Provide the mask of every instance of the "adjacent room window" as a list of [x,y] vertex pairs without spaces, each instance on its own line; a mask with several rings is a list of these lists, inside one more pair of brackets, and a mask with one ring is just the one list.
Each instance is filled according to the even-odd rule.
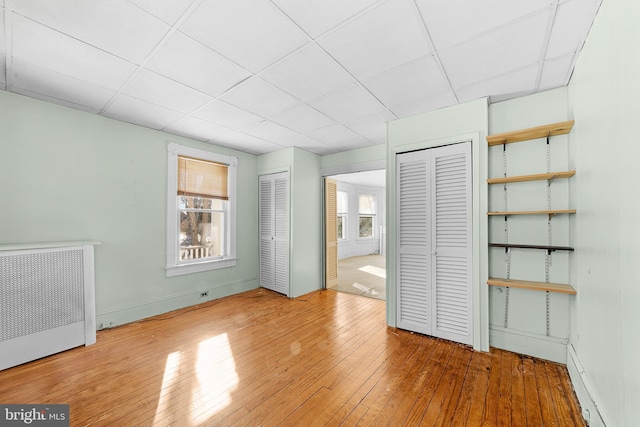
[[376,195],[359,194],[359,238],[373,238],[375,235],[374,229],[375,225],[376,209]]
[[236,158],[182,146],[171,143],[169,147],[167,251],[167,276],[171,276],[221,268],[235,265],[235,218]]
[[337,240],[345,240],[347,237],[347,231],[348,205],[348,193],[343,191],[337,191]]

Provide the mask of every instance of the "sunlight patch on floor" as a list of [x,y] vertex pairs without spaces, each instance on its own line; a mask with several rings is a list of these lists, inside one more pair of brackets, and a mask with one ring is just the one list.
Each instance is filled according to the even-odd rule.
[[232,400],[231,395],[238,385],[239,380],[233,355],[229,342],[227,334],[224,333],[203,341],[199,345],[196,366],[196,372],[198,383],[192,390],[191,419],[194,425],[200,425],[206,422],[213,415],[230,404]]
[[161,389],[153,424],[154,426],[159,420],[159,415],[169,403],[171,395],[175,388],[174,385],[177,381],[180,365],[180,352],[173,352],[167,356],[163,377]]
[[355,282],[351,285],[355,288],[361,291],[374,296],[379,294],[375,289],[371,288],[368,287],[357,282]]
[[367,266],[360,267],[358,270],[381,278],[386,278],[386,269],[371,265],[365,265]]

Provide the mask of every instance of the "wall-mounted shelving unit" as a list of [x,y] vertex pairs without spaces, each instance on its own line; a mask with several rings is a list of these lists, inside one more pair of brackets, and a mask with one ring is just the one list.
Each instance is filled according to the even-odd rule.
[[[577,292],[570,284],[548,283],[549,268],[551,253],[555,251],[574,251],[573,247],[551,245],[550,222],[553,216],[561,214],[576,214],[576,209],[550,209],[550,197],[548,209],[520,211],[491,211],[486,214],[490,216],[505,216],[505,236],[507,228],[507,217],[513,215],[549,215],[549,245],[539,245],[506,243],[490,243],[488,247],[497,247],[504,248],[507,253],[513,249],[523,249],[542,250],[546,251],[545,276],[547,280],[543,282],[524,280],[516,280],[509,278],[509,268],[507,268],[507,278],[489,278],[486,284],[494,286],[544,291],[549,292],[555,292],[573,295]],[[520,130],[487,136],[488,147],[502,145],[505,151],[504,145],[512,143],[545,138],[547,139],[547,162],[549,166],[549,150],[548,146],[551,136],[566,134],[570,132],[574,124],[572,120]],[[501,184],[505,186],[505,208],[506,206],[506,184],[548,180],[548,188],[554,179],[567,179],[572,177],[576,174],[576,170],[567,170],[526,175],[491,178],[487,180],[488,185]],[[549,305],[547,299],[547,333],[549,333]],[[505,172],[506,170],[506,156],[505,158]]]

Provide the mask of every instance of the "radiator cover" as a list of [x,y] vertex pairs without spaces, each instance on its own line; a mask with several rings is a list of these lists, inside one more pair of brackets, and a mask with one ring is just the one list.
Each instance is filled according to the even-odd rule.
[[69,243],[0,246],[0,370],[7,368],[81,345],[95,344],[95,304],[93,246],[96,242]]

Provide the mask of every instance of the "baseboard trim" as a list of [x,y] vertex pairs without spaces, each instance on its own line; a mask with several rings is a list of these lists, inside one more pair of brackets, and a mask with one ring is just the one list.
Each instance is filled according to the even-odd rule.
[[489,345],[497,348],[531,356],[564,364],[567,362],[567,340],[562,338],[553,337],[505,328],[493,325],[489,330]]
[[[179,294],[175,294],[160,298],[109,310],[102,311],[96,315],[96,324],[98,330],[129,323],[178,309],[258,288],[259,286],[257,277],[252,279],[231,281],[201,290],[193,290]],[[204,298],[200,297],[200,291],[208,291],[208,296]]]
[[610,420],[598,405],[598,400],[593,387],[577,355],[573,346],[569,343],[568,348],[567,368],[576,394],[580,403],[583,417],[587,422],[590,427],[604,427],[613,425]]

